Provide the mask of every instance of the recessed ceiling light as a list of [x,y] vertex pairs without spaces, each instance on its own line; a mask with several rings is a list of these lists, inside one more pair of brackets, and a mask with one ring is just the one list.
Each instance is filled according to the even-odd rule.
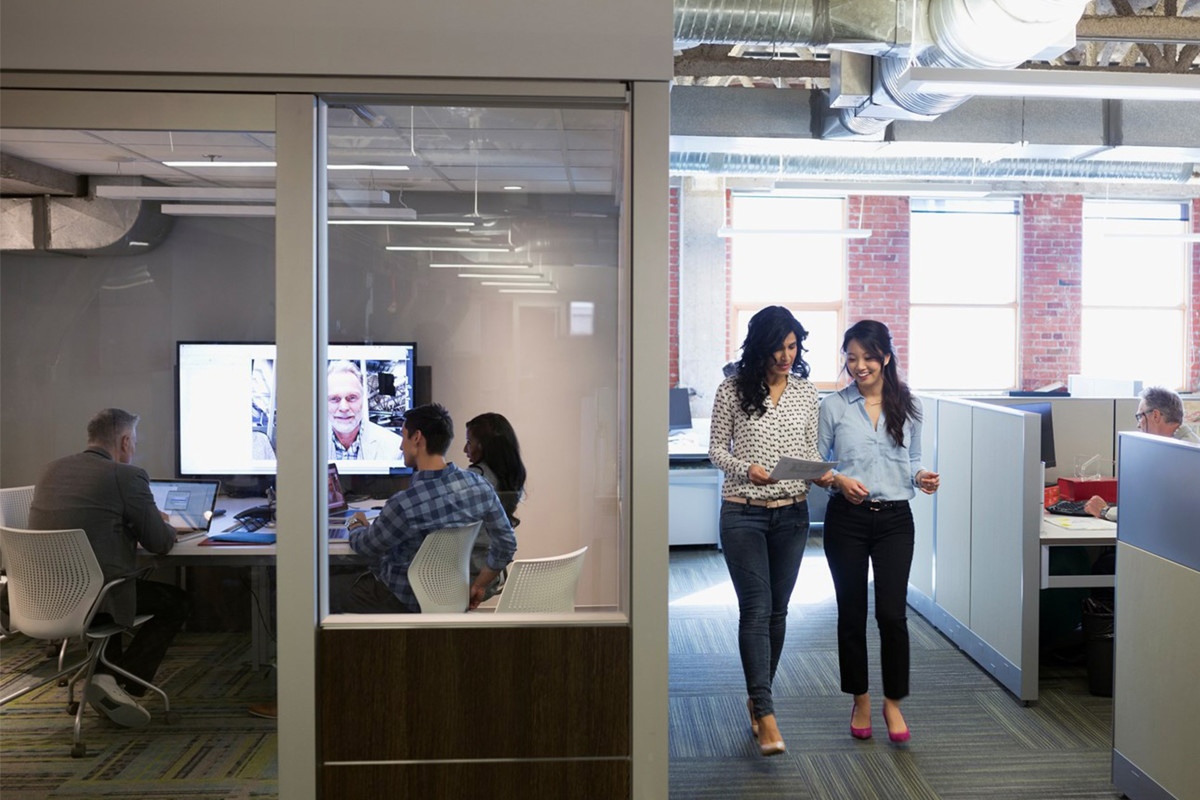
[[523,189],[523,187],[519,185],[506,185],[502,188],[507,191],[519,191]]

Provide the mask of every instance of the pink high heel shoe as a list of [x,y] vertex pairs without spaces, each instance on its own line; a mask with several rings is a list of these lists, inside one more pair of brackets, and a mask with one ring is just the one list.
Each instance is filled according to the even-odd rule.
[[[904,731],[899,733],[892,732],[889,727],[888,734],[889,740],[894,743],[901,743],[908,742],[911,738],[911,733],[906,724],[906,727]],[[886,710],[885,713],[885,725],[887,724],[886,715]]]
[[865,740],[871,738],[872,734],[872,727],[869,725],[861,728],[853,726],[853,719],[856,706],[852,705],[850,729],[850,733],[853,738],[861,740]]

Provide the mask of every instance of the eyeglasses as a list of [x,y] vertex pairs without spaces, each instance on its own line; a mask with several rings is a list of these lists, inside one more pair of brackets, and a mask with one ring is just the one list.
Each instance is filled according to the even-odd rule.
[[1136,422],[1140,424],[1144,421],[1149,414],[1153,413],[1157,409],[1152,409],[1145,412],[1135,412],[1135,418]]

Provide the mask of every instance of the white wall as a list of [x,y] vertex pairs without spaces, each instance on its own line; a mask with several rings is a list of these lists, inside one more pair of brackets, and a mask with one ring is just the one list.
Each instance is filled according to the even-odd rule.
[[663,1],[611,0],[599,3],[580,0],[452,0],[388,3],[371,0],[275,0],[271,2],[216,0],[200,3],[149,3],[133,0],[81,3],[68,0],[5,0],[0,11],[0,68],[30,70],[296,75],[322,75],[649,80],[669,80],[673,73],[672,4]]

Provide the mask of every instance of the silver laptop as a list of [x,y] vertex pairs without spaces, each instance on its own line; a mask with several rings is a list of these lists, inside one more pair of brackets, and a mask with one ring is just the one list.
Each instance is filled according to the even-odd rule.
[[186,479],[164,480],[151,479],[150,488],[156,504],[159,510],[169,515],[169,524],[181,534],[209,531],[220,483],[215,480],[190,480]]

